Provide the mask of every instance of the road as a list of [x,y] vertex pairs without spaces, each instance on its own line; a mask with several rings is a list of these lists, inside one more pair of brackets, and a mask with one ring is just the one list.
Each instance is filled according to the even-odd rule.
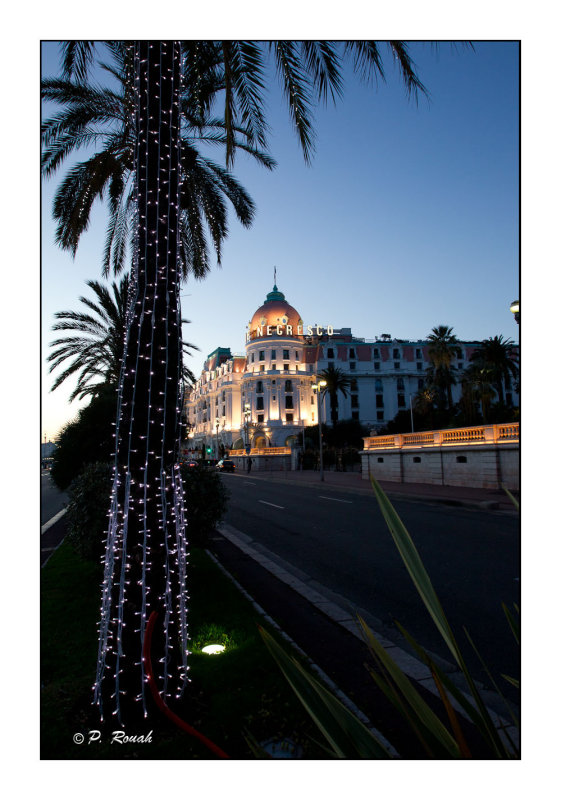
[[[239,475],[224,475],[223,479],[231,493],[230,506],[225,521],[323,585],[347,599],[352,605],[366,610],[380,621],[386,636],[395,631],[393,620],[397,620],[427,648],[449,661],[451,657],[423,606],[402,563],[374,497],[321,488],[290,485]],[[519,676],[518,652],[500,604],[519,604],[519,521],[515,515],[397,500],[394,505],[412,536],[468,663],[481,678],[483,674],[463,632],[464,625],[495,676],[502,673]]]
[[68,500],[67,494],[59,490],[53,483],[51,479],[50,472],[46,470],[41,470],[41,525],[43,525],[56,515],[64,506]]

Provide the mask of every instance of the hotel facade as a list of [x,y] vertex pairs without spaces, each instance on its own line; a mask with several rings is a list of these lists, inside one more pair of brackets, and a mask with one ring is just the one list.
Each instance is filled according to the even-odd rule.
[[[305,325],[299,314],[275,285],[262,304],[254,313],[247,327],[245,353],[232,353],[230,348],[219,347],[207,357],[200,377],[187,393],[185,403],[189,451],[209,447],[215,455],[228,449],[291,447],[306,427],[318,424],[318,396],[314,387],[320,373],[331,365],[342,370],[350,382],[346,397],[339,393],[338,419],[357,419],[373,431],[383,427],[400,411],[409,409],[413,398],[424,385],[429,361],[428,340],[406,341],[383,334],[373,340],[355,338],[350,328]],[[478,342],[459,342],[459,355],[452,363],[461,372],[478,346]],[[328,393],[322,393],[321,422],[330,421],[330,401]],[[506,402],[518,405],[518,396],[508,383],[505,387]],[[460,399],[460,385],[452,387],[454,403]]]

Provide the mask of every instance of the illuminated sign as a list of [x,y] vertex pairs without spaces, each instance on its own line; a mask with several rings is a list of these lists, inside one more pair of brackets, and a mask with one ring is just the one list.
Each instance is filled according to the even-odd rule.
[[[314,336],[312,335],[322,336],[324,332],[329,336],[333,335],[334,329],[332,325],[324,326],[317,325],[315,326],[306,326],[302,325],[294,326],[289,324],[283,325],[277,325],[257,326],[255,329],[255,338],[260,338],[266,336]],[[246,342],[249,342],[251,337],[250,332],[246,332]]]

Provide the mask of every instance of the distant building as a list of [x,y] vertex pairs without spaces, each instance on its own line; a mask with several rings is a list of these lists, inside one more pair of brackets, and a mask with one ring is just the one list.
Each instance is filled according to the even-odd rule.
[[[423,387],[429,362],[427,340],[409,341],[392,338],[388,333],[369,340],[354,337],[350,328],[337,329],[332,326],[305,325],[299,314],[275,285],[252,317],[246,332],[245,353],[232,353],[229,348],[219,347],[207,357],[201,375],[184,401],[189,434],[189,447],[195,450],[207,444],[217,453],[226,448],[290,446],[305,427],[318,424],[317,397],[312,388],[319,373],[331,365],[342,370],[350,381],[347,398],[339,394],[338,419],[357,419],[371,429],[381,428],[401,410],[408,410],[413,397]],[[478,346],[478,342],[459,342],[460,353],[453,363],[460,373]],[[518,404],[518,396],[511,385],[505,385],[506,403]],[[322,422],[330,421],[330,399],[326,393],[322,413]],[[460,399],[461,386],[452,387],[454,403]]]
[[41,459],[51,457],[56,449],[56,443],[50,441],[41,443]]

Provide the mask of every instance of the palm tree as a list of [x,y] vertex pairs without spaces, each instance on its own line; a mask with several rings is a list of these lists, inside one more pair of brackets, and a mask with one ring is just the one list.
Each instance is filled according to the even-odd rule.
[[332,426],[335,427],[338,421],[338,393],[340,392],[346,398],[348,395],[348,390],[350,386],[350,381],[340,368],[330,365],[318,375],[318,379],[325,380],[327,384],[325,391],[329,394],[330,402],[330,413]]
[[[110,76],[111,86],[101,87],[88,80],[88,71],[78,70],[79,80],[73,78],[71,63],[61,77],[42,81],[42,98],[57,105],[61,110],[42,124],[42,169],[45,177],[51,177],[71,155],[88,146],[96,148],[93,155],[71,167],[54,196],[53,215],[57,223],[56,242],[75,256],[81,235],[87,230],[94,200],[108,198],[109,217],[103,259],[103,271],[106,276],[111,268],[117,273],[124,266],[127,253],[133,249],[135,202],[135,98],[133,47],[125,42],[105,42],[105,52],[110,61],[100,63],[100,72]],[[253,201],[231,173],[200,152],[202,145],[217,146],[226,144],[225,121],[209,116],[209,97],[224,88],[224,81],[208,66],[217,60],[215,48],[206,48],[206,82],[199,87],[198,104],[195,108],[192,94],[184,93],[181,98],[181,192],[179,267],[183,276],[204,277],[210,268],[209,253],[205,225],[209,231],[219,264],[222,244],[227,234],[227,211],[223,196],[230,201],[239,221],[246,227],[250,227],[255,211]],[[231,134],[234,146],[247,152],[267,168],[272,169],[276,164],[271,157],[251,145],[243,128],[235,126]],[[89,51],[91,59],[96,51],[93,47]]]
[[453,404],[451,387],[456,384],[455,368],[452,364],[452,359],[460,353],[460,347],[456,337],[452,332],[454,328],[444,325],[440,325],[433,328],[427,339],[429,343],[428,354],[431,365],[426,372],[430,384],[434,385],[439,390],[440,408],[444,409],[446,399],[448,410],[452,411]]
[[[179,130],[184,121],[182,98],[189,97],[188,107],[196,111],[200,123],[205,125],[221,79],[223,87],[226,163],[230,167],[241,144],[235,132],[243,125],[243,141],[250,147],[266,147],[266,126],[263,97],[265,82],[263,54],[268,47],[273,51],[293,122],[307,161],[313,151],[312,105],[319,99],[340,94],[342,57],[352,56],[354,70],[364,78],[384,75],[379,49],[375,42],[277,42],[266,44],[255,42],[140,42],[124,46],[126,125],[135,133],[126,137],[115,135],[101,158],[89,161],[76,185],[81,201],[77,205],[66,184],[55,210],[70,207],[69,220],[78,237],[93,200],[106,187],[115,226],[129,219],[129,208],[119,215],[118,198],[130,196],[123,191],[125,174],[134,179],[133,266],[127,340],[120,384],[115,470],[106,552],[95,695],[101,714],[109,706],[119,721],[134,717],[134,707],[150,712],[142,652],[149,615],[158,612],[161,622],[154,643],[159,656],[157,684],[164,696],[180,695],[186,684],[187,629],[186,550],[182,485],[179,471],[181,342],[180,335],[179,284],[186,265],[197,270],[197,259],[183,255],[188,244],[195,248],[201,240],[196,214],[185,213],[185,194],[195,190],[184,174],[190,163],[183,157],[184,139]],[[63,80],[76,76],[77,85],[85,84],[94,52],[93,43],[67,43]],[[410,94],[424,91],[403,42],[390,42],[389,46]],[[68,139],[60,143],[58,160],[72,148],[73,139],[96,138],[86,126],[69,124]],[[72,250],[77,239],[65,237],[62,228],[59,242]],[[56,138],[56,124],[49,134]]]
[[490,405],[496,391],[492,370],[483,363],[472,363],[464,372],[462,378],[464,405],[470,406],[473,402],[481,404],[481,410],[484,422],[487,422]]
[[510,339],[503,339],[502,335],[490,337],[490,338],[481,342],[478,348],[472,355],[470,361],[486,372],[497,392],[499,397],[499,404],[504,405],[503,381],[508,380],[511,376],[515,378],[519,375],[518,357],[514,342]]
[[[52,364],[49,369],[51,373],[64,364],[73,359],[63,372],[54,381],[50,391],[55,390],[70,377],[77,375],[77,384],[69,398],[70,403],[77,398],[82,399],[87,396],[97,396],[101,390],[110,387],[113,391],[117,390],[122,365],[127,327],[127,314],[130,280],[127,272],[118,283],[113,282],[110,288],[97,281],[86,281],[87,285],[94,293],[95,299],[83,297],[79,298],[87,310],[78,312],[70,311],[56,312],[55,317],[59,320],[53,327],[53,331],[70,331],[75,335],[58,338],[49,344],[53,349],[46,359]],[[183,380],[187,385],[195,382],[195,376],[187,367],[183,366]],[[184,354],[198,347],[185,341],[182,345]],[[189,323],[184,318],[181,323]]]

